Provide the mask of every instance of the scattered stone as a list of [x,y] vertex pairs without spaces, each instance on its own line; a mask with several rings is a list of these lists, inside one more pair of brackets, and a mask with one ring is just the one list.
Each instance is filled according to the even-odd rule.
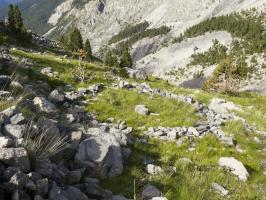
[[177,160],[185,164],[192,164],[193,163],[191,159],[187,158],[183,157],[185,158],[181,158]]
[[49,95],[48,99],[53,102],[58,103],[64,102],[64,95],[62,94],[57,90],[53,90]]
[[148,115],[149,113],[148,107],[147,109],[145,105],[136,105],[135,108],[135,112],[141,115]]
[[67,181],[67,183],[71,185],[76,184],[80,182],[82,176],[82,172],[79,170],[73,170],[75,171],[70,171],[67,175],[66,177]]
[[35,171],[44,177],[50,178],[52,176],[53,172],[53,165],[49,159],[36,159],[36,164]]
[[154,165],[152,164],[148,164],[146,167],[146,171],[148,174],[157,175],[162,173],[163,171],[161,167],[159,166]]
[[4,162],[5,163],[10,166],[19,167],[20,167],[23,172],[26,172],[30,170],[30,164],[29,159],[27,153],[27,151],[23,148],[1,148],[0,151],[0,161]]
[[41,195],[39,196],[45,197],[48,192],[49,187],[48,180],[46,177],[45,179],[41,179],[36,181],[36,194]]
[[24,125],[20,125],[9,124],[5,125],[3,130],[4,134],[14,139],[18,139],[22,138],[24,130],[26,129],[26,126]]
[[10,119],[11,124],[18,125],[16,124],[21,124],[25,123],[26,120],[22,113],[17,113],[19,114],[16,114],[10,118]]
[[9,87],[9,86],[11,82],[11,78],[9,76],[5,75],[0,75],[0,88],[5,88]]
[[12,139],[6,136],[0,136],[0,148],[9,147],[13,145],[14,143]]
[[41,112],[50,113],[56,112],[56,108],[52,103],[48,101],[43,97],[35,97],[33,101],[35,106],[36,105],[37,105]]
[[241,180],[246,181],[248,179],[249,175],[248,171],[246,169],[243,164],[239,161],[232,157],[221,157],[219,160],[219,164],[220,166],[229,168],[232,172],[234,174]]
[[10,186],[15,188],[19,188],[21,189],[25,187],[29,179],[27,175],[21,172],[18,172],[14,174],[11,178],[9,182]]
[[230,192],[227,190],[222,186],[217,183],[212,183],[212,189],[219,193],[221,196],[225,196]]
[[142,196],[144,200],[149,200],[155,197],[159,197],[163,195],[161,193],[155,186],[149,184],[145,186],[143,192],[142,191]]

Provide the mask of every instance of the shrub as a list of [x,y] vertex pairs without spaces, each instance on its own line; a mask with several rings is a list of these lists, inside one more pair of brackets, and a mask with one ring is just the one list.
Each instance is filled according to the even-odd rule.
[[50,129],[51,128],[45,128],[41,130],[38,130],[35,126],[34,128],[33,123],[31,120],[28,124],[23,137],[24,139],[23,146],[27,151],[31,159],[45,159],[50,157],[58,153],[64,149],[67,142],[66,139],[68,138],[65,136],[61,136],[55,133],[49,133]]

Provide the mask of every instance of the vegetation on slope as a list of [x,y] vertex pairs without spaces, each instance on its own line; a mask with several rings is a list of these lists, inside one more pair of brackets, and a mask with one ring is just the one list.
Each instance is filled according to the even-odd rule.
[[[101,180],[101,185],[117,194],[122,192],[127,198],[132,198],[134,193],[134,179],[136,182],[136,187],[137,197],[141,196],[143,185],[150,183],[158,187],[169,200],[174,200],[179,199],[186,200],[217,199],[225,199],[210,189],[213,182],[218,182],[230,191],[228,198],[233,200],[252,199],[260,199],[265,196],[266,186],[266,178],[263,174],[261,163],[266,158],[265,151],[261,151],[265,145],[265,140],[256,134],[252,132],[247,133],[241,122],[227,122],[222,129],[229,134],[233,134],[236,141],[245,151],[244,153],[239,153],[236,148],[223,146],[214,135],[209,134],[201,138],[187,139],[180,147],[174,143],[161,141],[154,139],[149,139],[146,144],[142,142],[143,136],[143,131],[138,127],[145,126],[155,126],[160,125],[167,126],[192,125],[197,118],[194,109],[180,102],[155,96],[151,97],[143,94],[139,94],[133,91],[107,89],[96,98],[90,99],[90,104],[86,107],[89,111],[97,113],[100,120],[104,121],[110,117],[114,117],[116,121],[120,120],[124,120],[136,130],[133,136],[137,138],[131,145],[132,154],[129,160],[125,164],[125,168],[124,172],[121,176],[111,179]],[[50,53],[41,54],[24,52],[17,50],[12,50],[12,53],[23,58],[31,58],[35,63],[33,70],[38,72],[43,67],[50,66],[55,70],[59,71],[60,75],[55,83],[54,78],[49,78],[48,83],[54,87],[61,83],[71,83],[76,87],[87,86],[93,83],[103,82],[109,86],[118,79],[112,76],[107,76],[107,74],[112,74],[109,67],[102,66],[98,63],[88,64],[86,68],[91,74],[91,79],[81,85],[73,78],[72,71],[73,67],[79,62],[75,59],[66,59]],[[177,88],[162,81],[150,78],[146,82],[152,86],[163,90],[167,90],[177,94],[189,94],[202,101],[207,104],[213,97],[217,97],[232,101],[237,104],[241,105],[244,111],[238,114],[248,120],[246,121],[261,130],[266,131],[265,117],[266,115],[266,97],[253,94],[243,94],[233,97],[216,93],[210,93],[202,91]],[[242,182],[226,170],[219,168],[217,164],[218,160],[221,156],[233,156],[242,162],[248,170],[250,174],[250,179],[246,182]],[[160,175],[147,175],[144,170],[145,166],[144,159],[155,159],[155,163],[163,167],[164,173]],[[136,116],[134,110],[134,106],[139,103],[145,103],[151,111],[158,112],[160,116]],[[184,163],[179,159],[186,157],[191,159],[193,163]],[[194,142],[195,144],[195,151],[187,151]],[[255,136],[260,138],[262,142],[258,143],[253,140]],[[173,173],[172,167],[176,167],[176,173]],[[138,80],[129,80],[130,81],[140,81]],[[250,115],[251,110],[254,114]],[[29,76],[33,78],[37,76]]]
[[239,14],[234,13],[229,15],[210,18],[198,24],[187,29],[180,37],[175,39],[175,42],[179,42],[186,38],[191,37],[195,37],[203,34],[207,32],[219,31],[224,30],[222,31],[227,31],[233,35],[233,37],[238,37],[244,40],[245,48],[248,52],[254,52],[259,53],[264,51],[266,47],[266,34],[264,21],[266,17],[262,15],[258,17],[250,15],[249,13],[245,13]]
[[135,25],[129,25],[122,30],[116,35],[111,38],[109,42],[109,44],[115,43],[124,39],[132,36],[133,35],[138,33],[141,32],[145,31],[149,26],[149,23],[146,21]]

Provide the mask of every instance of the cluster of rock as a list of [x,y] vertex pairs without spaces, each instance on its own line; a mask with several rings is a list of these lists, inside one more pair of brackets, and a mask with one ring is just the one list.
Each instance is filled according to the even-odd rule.
[[32,35],[32,39],[33,43],[37,44],[38,45],[53,48],[59,48],[59,46],[58,42],[53,40],[47,39],[47,38],[43,36],[39,36],[39,35],[30,31],[31,35]]
[[[118,84],[113,86],[130,90],[135,90],[141,93],[144,93],[150,95],[158,95],[162,97],[167,98],[176,99],[188,104],[194,106],[198,113],[196,114],[199,116],[205,117],[206,121],[197,122],[196,127],[185,127],[167,128],[165,127],[151,128],[147,131],[147,135],[156,137],[165,140],[173,140],[177,139],[182,136],[199,136],[208,133],[213,133],[218,136],[221,142],[230,145],[234,144],[232,136],[227,136],[223,132],[220,127],[226,121],[230,119],[239,119],[235,115],[227,112],[231,110],[241,111],[241,108],[237,106],[231,102],[227,102],[221,99],[213,99],[209,107],[206,106],[202,103],[192,98],[194,97],[180,95],[166,91],[163,91],[159,89],[154,89],[150,87],[147,83],[134,83],[132,84],[125,81],[121,80]],[[135,111],[141,114],[148,114],[148,109],[143,105],[136,105]]]
[[[79,97],[84,97],[87,93],[96,94],[103,89],[103,84],[96,84],[85,89],[81,89],[76,92],[71,86],[59,87],[53,91],[46,83],[39,81],[38,85],[19,84],[21,91],[23,90],[30,94],[12,107],[5,109],[0,112],[0,179],[1,183],[0,196],[6,199],[20,200],[62,199],[82,199],[87,200],[94,199],[127,200],[121,195],[116,196],[110,191],[100,187],[98,178],[107,178],[122,175],[124,162],[129,156],[131,152],[130,148],[126,147],[130,139],[130,134],[133,128],[127,127],[125,122],[114,124],[110,118],[110,123],[99,123],[94,116],[86,112],[84,108],[80,105]],[[45,130],[45,134],[64,136],[67,138],[64,150],[51,157],[34,157],[25,144],[27,138],[26,134],[29,130],[29,121],[36,130]],[[8,91],[10,85],[14,84],[9,75],[1,75],[0,80],[0,86]],[[19,108],[21,106],[30,112],[39,114],[35,121],[30,120],[23,114]],[[78,98],[68,98],[71,91]],[[6,96],[3,96],[4,100],[9,101]],[[65,107],[62,111],[62,106]]]

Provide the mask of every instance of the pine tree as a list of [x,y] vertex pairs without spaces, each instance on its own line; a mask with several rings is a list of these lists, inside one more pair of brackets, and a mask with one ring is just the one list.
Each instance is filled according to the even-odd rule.
[[9,27],[11,30],[15,30],[15,26],[14,13],[14,8],[12,4],[10,4],[8,10],[8,23]]
[[23,21],[21,15],[21,13],[17,4],[14,8],[14,14],[13,12],[14,16],[14,25],[15,31],[20,33],[21,31],[22,33],[23,27]]
[[122,53],[122,56],[120,62],[120,67],[123,68],[131,68],[133,63],[132,64],[132,59],[130,54],[129,49],[127,46],[126,49],[125,47]]
[[84,49],[87,53],[87,57],[90,58],[92,55],[92,51],[90,41],[87,39],[84,45]]
[[118,60],[117,58],[110,49],[109,49],[106,55],[105,60],[105,65],[112,67],[116,67],[120,64],[118,64]]
[[73,51],[77,52],[79,49],[83,49],[83,40],[80,32],[76,27],[72,33],[71,32],[70,38],[69,45],[68,45],[70,50]]

